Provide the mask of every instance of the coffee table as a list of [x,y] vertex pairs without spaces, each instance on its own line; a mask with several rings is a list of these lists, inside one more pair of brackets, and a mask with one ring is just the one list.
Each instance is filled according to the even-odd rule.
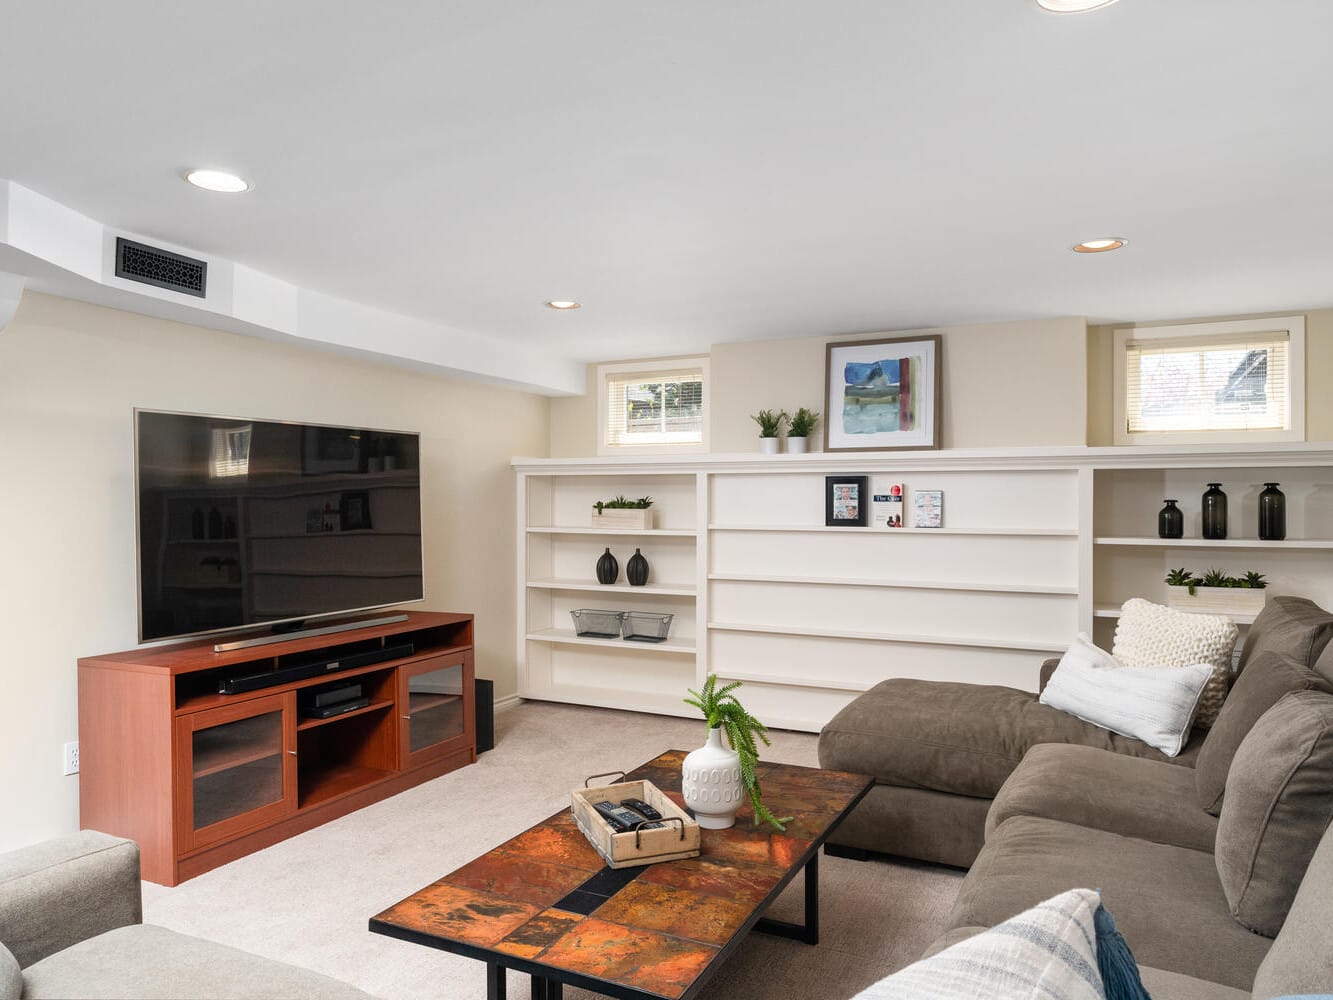
[[[766,802],[776,815],[794,815],[785,832],[754,827],[748,801],[730,830],[703,830],[700,857],[622,869],[609,869],[576,826],[568,807],[370,919],[371,931],[485,961],[488,1000],[506,1000],[506,968],[531,975],[533,1000],[559,1000],[565,983],[613,997],[685,1000],[696,996],[752,929],[787,936],[812,945],[818,942],[818,854],[820,846],[874,783],[869,776],[761,761],[757,769]],[[629,780],[647,779],[680,804],[680,768],[686,752],[672,749],[629,774]],[[804,870],[804,923],[798,925],[764,918],[762,914],[800,870]]]

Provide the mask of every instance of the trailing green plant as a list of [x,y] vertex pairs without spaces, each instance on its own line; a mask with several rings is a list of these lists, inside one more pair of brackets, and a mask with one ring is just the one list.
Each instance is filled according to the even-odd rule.
[[1267,585],[1264,575],[1252,570],[1239,577],[1230,576],[1220,569],[1211,568],[1201,577],[1197,577],[1190,570],[1183,568],[1169,570],[1165,578],[1166,585],[1187,587],[1190,596],[1195,596],[1196,588],[1200,586],[1219,588],[1254,589],[1265,589]]
[[762,409],[751,417],[760,425],[760,438],[772,438],[778,436],[782,425],[791,419],[785,410]]
[[619,494],[616,498],[608,501],[598,501],[592,505],[599,514],[605,509],[647,509],[653,505],[653,497],[642,497],[636,500],[630,500]]
[[819,420],[820,414],[805,407],[800,407],[790,419],[788,437],[807,437],[813,430]]
[[692,696],[683,701],[704,713],[709,729],[721,727],[732,749],[739,757],[743,785],[748,793],[754,812],[754,825],[767,822],[781,832],[793,817],[775,817],[762,801],[762,791],[755,767],[758,760],[758,742],[772,746],[766,734],[766,727],[746,710],[732,692],[743,684],[735,680],[718,688],[716,674],[709,674],[700,691],[687,689]]

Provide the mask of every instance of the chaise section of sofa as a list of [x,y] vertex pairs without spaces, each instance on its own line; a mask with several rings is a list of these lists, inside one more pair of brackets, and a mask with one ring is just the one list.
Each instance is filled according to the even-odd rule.
[[55,998],[225,998],[282,997],[294,1000],[366,1000],[368,994],[329,977],[232,948],[142,923],[139,848],[131,841],[86,831],[0,856],[0,1000]]
[[[1138,740],[1123,737],[1039,703],[1037,693],[1005,687],[890,678],[857,697],[825,726],[819,737],[820,766],[875,775],[877,783],[829,841],[835,851],[884,853],[961,867],[970,866],[985,842],[986,820],[993,800],[1030,748],[1046,744],[1078,745],[1183,770],[1179,776],[1160,771],[1161,783],[1185,786],[1203,746],[1203,735],[1196,732],[1181,754],[1171,759]],[[1250,628],[1241,656],[1240,669],[1257,658],[1277,656],[1320,672],[1333,683],[1333,615],[1302,598],[1274,597]],[[1206,818],[1180,815],[1182,826],[1165,837],[1204,848],[1212,823]],[[1054,665],[1043,667],[1043,681]],[[1017,801],[1010,808],[1027,808]]]

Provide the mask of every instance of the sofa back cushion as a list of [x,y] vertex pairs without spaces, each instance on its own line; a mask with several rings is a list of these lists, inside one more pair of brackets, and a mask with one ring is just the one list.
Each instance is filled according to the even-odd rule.
[[1274,650],[1264,650],[1254,656],[1244,672],[1238,677],[1217,718],[1202,745],[1196,762],[1195,782],[1199,805],[1214,816],[1220,813],[1227,776],[1239,745],[1260,717],[1286,694],[1311,688],[1333,690],[1327,681],[1305,664]]
[[1333,638],[1333,615],[1308,599],[1282,595],[1271,598],[1248,629],[1238,666],[1238,671],[1243,672],[1251,661],[1261,653],[1271,651],[1281,653],[1307,666],[1312,666]]
[[13,955],[4,945],[0,943],[0,1000],[21,1000],[23,989],[23,977],[17,961]]
[[1329,947],[1329,929],[1333,924],[1333,825],[1326,830],[1310,863],[1282,929],[1257,970],[1253,986],[1253,995],[1257,1000],[1286,995],[1327,993],[1333,981],[1333,948]]
[[1116,628],[1112,655],[1124,667],[1181,667],[1206,662],[1212,666],[1212,676],[1201,699],[1195,723],[1203,729],[1211,726],[1224,702],[1230,682],[1232,658],[1237,636],[1237,627],[1227,616],[1183,612],[1134,597],[1123,604]]
[[1333,815],[1333,694],[1309,689],[1285,695],[1260,718],[1241,743],[1228,774],[1215,843],[1215,861],[1223,889],[1233,916],[1243,925],[1265,936],[1275,937],[1282,926],[1310,860]]

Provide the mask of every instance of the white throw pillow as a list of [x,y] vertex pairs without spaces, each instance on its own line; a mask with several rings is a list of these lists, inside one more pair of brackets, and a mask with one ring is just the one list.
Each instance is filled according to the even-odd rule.
[[1103,1000],[1105,994],[1097,956],[1095,914],[1101,902],[1097,891],[1077,888],[1061,894],[975,936],[958,943],[877,982],[859,993],[853,1000],[1029,1000],[1034,997],[1059,997],[1063,1000]]
[[1155,667],[1126,667],[1097,647],[1081,632],[1062,659],[1039,698],[1041,703],[1127,737],[1141,740],[1170,757],[1180,754],[1214,667],[1206,662],[1170,669]]
[[1202,727],[1211,727],[1226,697],[1230,681],[1232,658],[1238,631],[1235,623],[1225,616],[1184,612],[1134,597],[1123,604],[1115,633],[1112,654],[1125,667],[1181,667],[1203,662],[1213,665],[1213,676],[1202,700],[1196,723]]

